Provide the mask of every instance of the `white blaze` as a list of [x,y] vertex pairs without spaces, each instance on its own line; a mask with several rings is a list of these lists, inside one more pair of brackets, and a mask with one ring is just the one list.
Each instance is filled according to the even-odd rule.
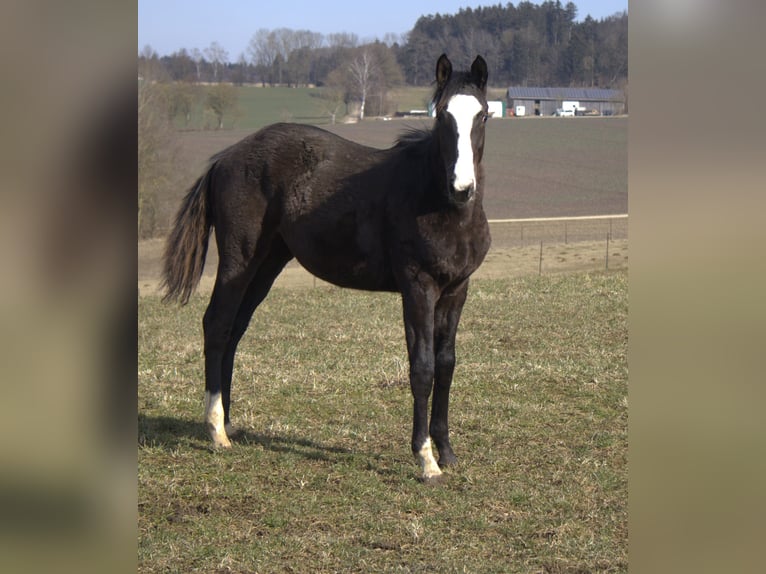
[[455,119],[457,126],[457,160],[454,175],[454,188],[459,191],[467,189],[476,183],[473,152],[471,140],[471,133],[475,117],[483,108],[477,97],[460,94],[453,97],[449,102],[446,109]]

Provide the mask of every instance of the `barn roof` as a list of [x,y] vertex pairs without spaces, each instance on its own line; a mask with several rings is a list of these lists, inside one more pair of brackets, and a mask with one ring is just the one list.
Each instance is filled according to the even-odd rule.
[[623,100],[622,91],[609,89],[591,88],[551,87],[510,87],[507,91],[507,99],[562,100],[597,101],[604,101]]

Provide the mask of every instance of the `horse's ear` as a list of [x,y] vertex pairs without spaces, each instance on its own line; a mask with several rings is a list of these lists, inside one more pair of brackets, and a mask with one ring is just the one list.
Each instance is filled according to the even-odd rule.
[[437,86],[440,90],[446,85],[451,76],[452,70],[452,64],[444,52],[438,59],[436,67],[436,78]]
[[488,72],[487,65],[484,59],[478,54],[471,67],[471,75],[477,87],[482,91],[486,91]]

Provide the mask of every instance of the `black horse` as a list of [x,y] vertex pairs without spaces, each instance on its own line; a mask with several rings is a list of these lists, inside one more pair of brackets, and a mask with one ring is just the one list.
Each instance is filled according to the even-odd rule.
[[[401,293],[414,408],[412,450],[422,466],[424,481],[439,478],[441,466],[457,463],[450,444],[448,424],[449,393],[455,364],[455,337],[470,277],[484,259],[491,241],[483,205],[483,175],[481,164],[485,137],[487,65],[478,55],[468,72],[453,72],[449,59],[443,54],[436,64],[435,119],[433,130],[406,132],[392,148],[383,151],[353,143],[321,129],[305,125],[277,124],[263,129],[214,156],[206,173],[197,181],[183,201],[167,244],[164,261],[165,300],[187,302],[202,274],[210,229],[214,226],[220,260],[213,292],[203,319],[206,387],[205,418],[215,446],[229,447],[230,390],[235,350],[257,306],[264,300],[278,274],[294,256],[312,274],[342,287]],[[432,388],[434,397],[429,427],[428,404]],[[439,452],[438,465],[432,453],[431,438]]]

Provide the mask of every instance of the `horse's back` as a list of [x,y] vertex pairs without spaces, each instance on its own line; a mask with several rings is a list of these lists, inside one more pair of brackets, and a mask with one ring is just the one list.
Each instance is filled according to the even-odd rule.
[[382,239],[386,209],[387,171],[383,166],[389,152],[357,144],[318,127],[298,124],[275,124],[266,127],[219,154],[217,169],[227,178],[219,199],[218,215],[228,220],[258,227],[263,233],[278,234],[301,264],[314,274],[330,282],[344,286],[378,290],[395,289]]

